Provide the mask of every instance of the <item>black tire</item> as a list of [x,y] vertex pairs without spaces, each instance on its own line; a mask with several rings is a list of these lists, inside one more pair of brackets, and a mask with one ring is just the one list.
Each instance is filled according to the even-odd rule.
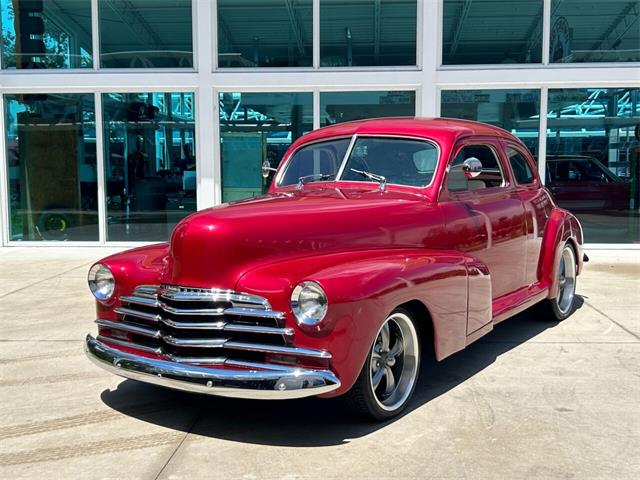
[[[419,375],[421,347],[416,321],[411,313],[403,308],[396,308],[387,318],[377,334],[363,367],[354,385],[343,397],[349,411],[361,418],[378,421],[384,421],[397,416],[405,409],[411,398],[415,389]],[[372,387],[375,377],[373,361],[380,367],[375,371],[391,369],[391,379],[395,387],[385,400],[384,396],[381,387],[388,391],[388,374],[382,375],[378,381],[377,388]],[[379,350],[382,331],[389,323],[389,331],[393,337],[393,342],[387,341],[387,352]],[[403,345],[403,354],[394,355],[394,350],[397,346],[394,342],[399,340],[398,333],[402,339]]]
[[571,243],[567,242],[563,247],[560,263],[556,273],[559,277],[558,290],[554,299],[547,299],[541,302],[541,312],[545,317],[558,321],[564,320],[570,316],[575,312],[577,305],[575,290],[576,292],[577,268],[576,253]]

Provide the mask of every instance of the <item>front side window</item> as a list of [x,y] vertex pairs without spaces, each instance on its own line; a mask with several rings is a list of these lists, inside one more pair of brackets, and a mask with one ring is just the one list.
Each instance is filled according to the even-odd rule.
[[525,157],[517,150],[508,146],[507,151],[509,161],[517,183],[522,185],[526,184],[530,184],[534,182],[534,175]]
[[[481,190],[489,188],[499,187],[504,185],[504,176],[498,160],[493,149],[486,145],[467,145],[460,150],[454,159],[449,168],[446,184],[448,191],[453,192],[457,192],[473,190]],[[465,175],[464,168],[465,161],[471,159],[478,159],[482,165],[482,170],[480,174],[475,177],[470,178]]]
[[296,184],[302,179],[312,181],[324,181],[334,179],[342,162],[351,139],[345,138],[336,140],[312,144],[301,148],[294,153],[288,164],[283,177],[278,184],[280,186],[286,186]]
[[430,184],[436,168],[438,157],[438,148],[432,143],[425,141],[407,139],[362,137],[357,139],[347,160],[341,180],[350,181],[371,181],[366,174],[371,174],[384,177],[387,183],[401,185],[417,187],[424,187]]

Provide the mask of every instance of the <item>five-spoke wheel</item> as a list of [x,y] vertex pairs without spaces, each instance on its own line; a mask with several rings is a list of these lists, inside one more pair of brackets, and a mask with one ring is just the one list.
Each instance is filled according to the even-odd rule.
[[577,266],[575,252],[570,243],[567,243],[563,246],[557,272],[557,289],[555,298],[547,300],[545,303],[547,308],[545,314],[549,314],[556,320],[563,320],[571,315],[575,309],[576,299],[575,293],[576,289]]
[[356,383],[348,395],[352,405],[359,411],[379,420],[390,418],[398,414],[406,405],[415,387],[419,371],[420,349],[420,344],[414,321],[410,313],[404,309],[398,308],[389,315],[378,332],[368,358]]

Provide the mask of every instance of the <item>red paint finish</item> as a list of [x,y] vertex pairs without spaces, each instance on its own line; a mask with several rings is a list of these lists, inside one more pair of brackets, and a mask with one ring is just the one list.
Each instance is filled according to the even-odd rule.
[[[561,248],[568,241],[575,247],[580,269],[582,264],[582,232],[577,219],[567,211],[557,207],[537,176],[531,185],[517,185],[504,150],[507,144],[514,144],[525,153],[535,173],[533,158],[519,140],[501,129],[478,123],[445,119],[378,119],[337,125],[317,130],[294,142],[280,166],[282,170],[295,150],[310,142],[353,135],[387,135],[426,138],[437,144],[441,155],[431,185],[424,188],[390,185],[382,192],[377,183],[336,181],[308,183],[301,189],[271,185],[268,195],[200,211],[184,219],[174,230],[170,243],[136,249],[101,260],[115,272],[117,289],[113,300],[105,305],[98,303],[98,317],[113,319],[118,296],[131,293],[140,284],[160,284],[229,289],[267,297],[273,309],[285,312],[287,326],[295,329],[294,346],[328,350],[333,356],[328,365],[343,382],[340,389],[328,395],[339,395],[352,387],[380,326],[395,306],[418,301],[429,314],[419,319],[425,331],[433,328],[436,355],[439,360],[461,349],[490,330],[495,322],[503,320],[541,299],[554,295]],[[497,152],[505,181],[501,187],[450,193],[445,186],[449,165],[462,145],[487,143]],[[317,281],[327,292],[330,306],[326,317],[316,328],[297,325],[289,301],[293,288],[303,280]]]

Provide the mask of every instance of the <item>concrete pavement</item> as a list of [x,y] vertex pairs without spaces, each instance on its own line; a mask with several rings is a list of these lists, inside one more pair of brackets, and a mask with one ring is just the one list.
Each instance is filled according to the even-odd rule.
[[0,478],[112,478],[116,479],[269,478],[396,478],[582,478],[640,478],[640,252],[594,251],[578,284],[582,307],[561,325],[526,313],[503,323],[477,343],[441,363],[425,363],[416,395],[407,414],[385,425],[353,422],[337,409],[335,402],[312,399],[283,402],[253,402],[199,396],[126,381],[98,369],[83,356],[82,339],[87,332],[95,332],[93,300],[86,286],[86,272],[91,262],[115,250],[92,248],[0,248]]

